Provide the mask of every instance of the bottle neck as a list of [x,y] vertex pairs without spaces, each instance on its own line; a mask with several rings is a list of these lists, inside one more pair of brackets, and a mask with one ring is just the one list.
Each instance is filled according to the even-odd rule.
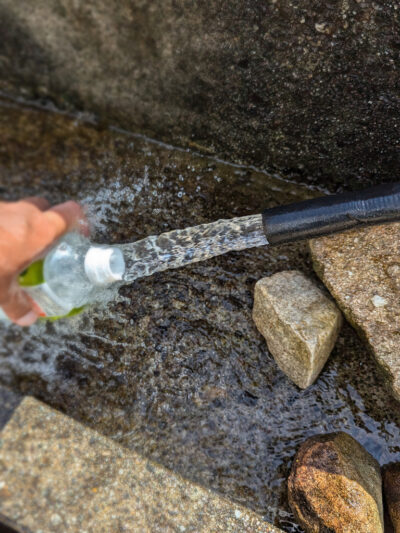
[[89,280],[95,285],[102,286],[106,286],[122,280],[125,273],[125,261],[122,252],[119,248],[115,247],[91,246],[86,253],[84,263],[85,272]]

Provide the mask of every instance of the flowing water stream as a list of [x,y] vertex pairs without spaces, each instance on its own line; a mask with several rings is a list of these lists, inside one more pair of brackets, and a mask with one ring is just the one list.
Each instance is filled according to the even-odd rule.
[[223,220],[210,223],[164,233],[158,236],[150,236],[141,240],[121,246],[127,265],[127,271],[124,277],[124,282],[132,282],[138,278],[149,276],[157,272],[181,267],[233,251],[239,251],[268,244],[262,225],[262,214]]

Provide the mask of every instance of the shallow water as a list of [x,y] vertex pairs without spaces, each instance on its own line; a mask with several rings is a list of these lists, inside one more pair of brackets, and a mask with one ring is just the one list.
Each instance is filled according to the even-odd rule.
[[[305,438],[316,433],[341,430],[351,433],[383,464],[400,458],[400,418],[398,404],[388,395],[374,363],[350,327],[344,328],[334,351],[316,384],[302,392],[278,370],[251,318],[254,284],[259,278],[281,270],[297,268],[312,275],[308,252],[304,243],[276,248],[265,246],[227,254],[179,269],[165,271],[143,278],[121,289],[117,300],[69,320],[38,324],[26,331],[13,326],[1,330],[0,361],[0,381],[19,391],[34,395],[131,448],[136,449],[171,468],[259,512],[286,531],[298,532],[287,506],[285,482],[295,451]],[[123,133],[83,125],[76,119],[11,106],[0,109],[0,190],[3,197],[12,198],[41,193],[56,203],[70,196],[86,203],[90,218],[95,221],[93,237],[98,242],[127,243],[167,231],[221,219],[257,214],[265,207],[313,196],[315,192],[262,172],[226,164]]]

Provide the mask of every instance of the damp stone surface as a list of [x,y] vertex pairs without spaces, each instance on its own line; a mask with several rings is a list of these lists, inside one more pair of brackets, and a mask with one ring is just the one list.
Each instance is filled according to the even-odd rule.
[[[222,256],[141,279],[121,289],[116,300],[68,320],[51,323],[42,322],[29,329],[1,325],[0,362],[0,382],[15,391],[34,396],[116,442],[257,513],[287,533],[300,533],[286,500],[286,481],[295,452],[308,436],[342,430],[354,436],[380,464],[400,460],[400,417],[397,403],[389,396],[372,357],[351,328],[345,326],[319,379],[305,391],[300,391],[278,368],[252,320],[253,294],[256,281],[280,271],[297,269],[313,277],[307,245],[303,243],[272,248],[264,246]],[[0,193],[3,200],[43,194],[53,203],[72,198],[85,204],[93,226],[93,240],[102,243],[128,243],[147,236],[221,219],[260,213],[262,208],[304,199],[319,192],[282,180],[279,176],[217,161],[100,125],[84,123],[77,117],[30,109],[3,100],[0,115]]]
[[349,188],[393,179],[399,168],[398,146],[400,118],[398,71],[400,40],[399,0],[240,0],[177,1],[169,0],[121,0],[117,2],[77,0],[2,0],[0,6],[0,89],[18,97],[40,99],[45,103],[98,115],[103,120],[127,129],[145,131],[151,136],[186,147],[264,168],[273,168],[300,180],[321,183],[333,190],[339,187]]

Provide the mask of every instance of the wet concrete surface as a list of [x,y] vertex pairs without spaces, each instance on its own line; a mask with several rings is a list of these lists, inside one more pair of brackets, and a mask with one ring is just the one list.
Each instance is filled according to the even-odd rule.
[[[163,272],[123,288],[116,301],[65,321],[38,324],[26,331],[13,326],[1,327],[0,382],[16,391],[33,395],[125,445],[261,514],[287,532],[299,532],[287,507],[285,481],[295,452],[308,435],[340,430],[350,433],[382,464],[400,458],[400,414],[398,404],[391,398],[372,358],[349,326],[344,327],[332,356],[315,384],[302,392],[278,370],[251,318],[254,283],[262,277],[281,270],[298,269],[313,276],[307,247],[304,243],[276,248],[265,247],[227,255],[175,271]],[[4,101],[0,110],[0,188],[2,197],[12,199],[40,193],[55,203],[71,197],[85,203],[94,226],[93,239],[102,242],[128,242],[150,234],[227,217],[257,213],[263,208],[315,195],[316,191],[288,182],[267,173],[230,165],[133,135],[83,123],[76,118],[16,106]]]

